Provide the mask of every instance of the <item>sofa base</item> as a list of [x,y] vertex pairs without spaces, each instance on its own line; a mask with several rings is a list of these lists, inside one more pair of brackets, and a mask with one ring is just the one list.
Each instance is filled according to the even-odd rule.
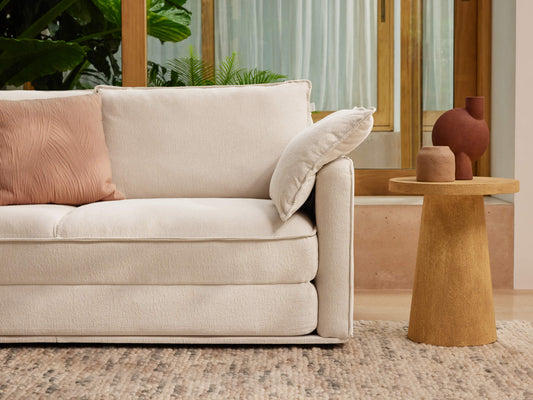
[[271,337],[282,336],[302,336],[313,333],[317,328],[317,293],[313,284],[309,282],[296,284],[256,285],[0,285],[0,337],[108,337],[165,337],[226,336],[230,337],[261,336]]
[[350,338],[333,338],[323,337],[313,334],[301,336],[190,336],[0,336],[0,344],[17,343],[61,343],[65,344],[72,343],[105,344],[177,344],[222,345],[232,344],[239,345],[266,345],[270,344],[275,345],[289,345],[293,344],[297,345],[306,344],[314,345],[329,344],[339,344],[344,343]]

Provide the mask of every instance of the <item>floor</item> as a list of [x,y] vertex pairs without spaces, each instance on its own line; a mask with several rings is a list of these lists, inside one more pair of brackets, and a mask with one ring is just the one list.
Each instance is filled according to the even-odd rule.
[[[393,321],[408,320],[409,316],[411,296],[411,290],[356,290],[355,295],[355,320],[386,320]],[[533,290],[495,290],[494,295],[495,311],[497,320],[533,320]]]

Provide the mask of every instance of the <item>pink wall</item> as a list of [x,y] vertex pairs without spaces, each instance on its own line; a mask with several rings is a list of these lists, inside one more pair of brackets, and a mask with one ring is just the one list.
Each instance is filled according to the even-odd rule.
[[533,15],[533,0],[516,0],[516,70],[515,93],[515,177],[520,180],[521,190],[515,197],[515,289],[533,289],[533,126],[532,122],[533,98],[533,25],[531,19]]

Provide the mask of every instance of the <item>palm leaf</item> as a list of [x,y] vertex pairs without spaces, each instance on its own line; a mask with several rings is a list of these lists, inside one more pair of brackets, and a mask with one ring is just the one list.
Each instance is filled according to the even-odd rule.
[[[287,77],[286,76],[267,70],[260,70],[256,68],[251,70],[247,70],[239,67],[238,56],[234,53],[223,60],[217,68],[199,59],[191,45],[190,50],[190,56],[176,59],[169,61],[167,65],[170,76],[170,80],[166,76],[159,76],[158,85],[165,86],[179,86],[183,85],[190,86],[219,85],[240,85],[277,82]],[[157,81],[154,78],[153,83]]]
[[226,57],[218,66],[216,69],[215,77],[215,81],[216,85],[230,85],[235,84],[235,77],[244,72],[239,68],[238,64],[237,56],[234,51],[230,56]]
[[168,62],[168,68],[170,72],[176,74],[184,85],[189,86],[202,86],[214,84],[215,71],[214,67],[199,59],[191,46],[189,56],[175,59]]
[[85,52],[82,47],[77,44],[60,41],[52,41],[48,40],[4,38],[0,37],[0,87],[7,84],[20,85],[27,81],[31,81],[39,77],[55,73],[59,71],[65,71],[72,70],[84,60]]
[[240,72],[235,78],[236,84],[238,85],[255,84],[270,83],[279,81],[287,77],[287,76],[276,73],[270,70],[260,70],[255,68],[253,69]]
[[151,61],[148,61],[148,86],[183,86],[183,84],[180,85],[180,82],[173,80],[172,74],[169,74],[168,70],[166,67]]
[[204,86],[213,84],[213,68],[205,63],[201,60],[190,57],[183,57],[181,58],[172,60],[168,62],[169,69],[177,74],[182,82],[187,86]]

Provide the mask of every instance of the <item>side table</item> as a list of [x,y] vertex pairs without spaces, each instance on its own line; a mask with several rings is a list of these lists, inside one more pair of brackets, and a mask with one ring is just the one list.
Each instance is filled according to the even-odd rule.
[[497,340],[489,256],[483,196],[493,194],[514,193],[519,191],[519,181],[511,179],[484,177],[476,177],[472,180],[465,180],[445,183],[417,182],[416,177],[392,178],[389,182],[389,190],[393,192],[416,195],[424,195],[415,274],[408,333],[408,337],[416,342],[445,346],[467,346],[488,344]]

